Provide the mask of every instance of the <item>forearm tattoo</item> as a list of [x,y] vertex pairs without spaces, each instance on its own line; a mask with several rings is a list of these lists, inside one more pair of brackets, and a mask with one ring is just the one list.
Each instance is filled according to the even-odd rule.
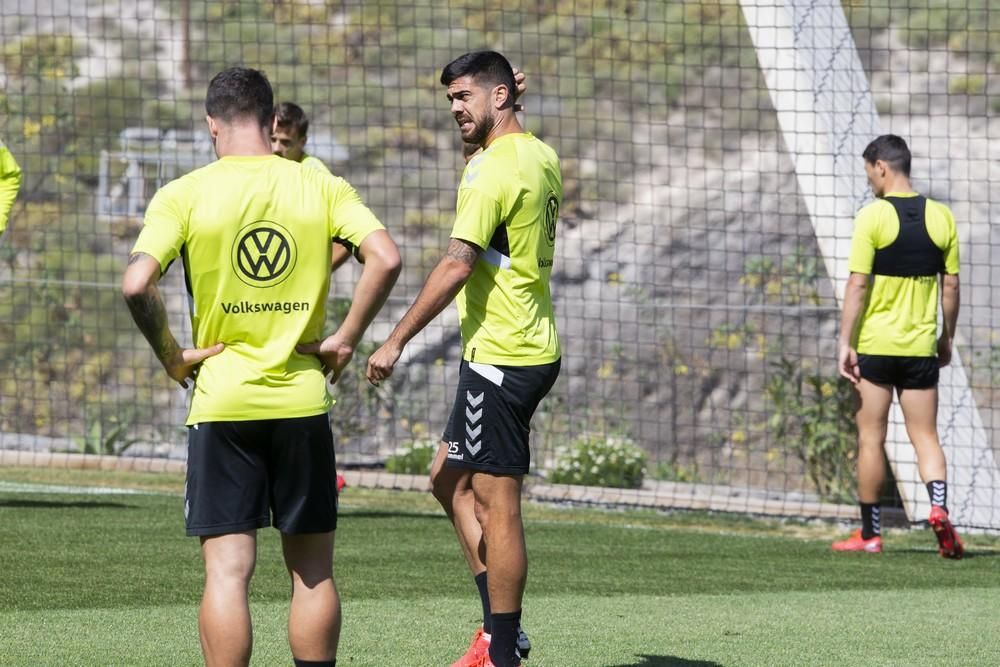
[[[169,330],[166,308],[155,284],[151,284],[142,293],[128,296],[125,299],[134,321],[151,346],[158,359],[165,362],[172,358],[180,347]],[[129,265],[133,264],[141,257],[143,253],[136,253],[129,258]]]
[[445,256],[456,260],[469,266],[473,266],[478,258],[480,251],[477,246],[461,240],[452,238],[450,241],[446,251]]

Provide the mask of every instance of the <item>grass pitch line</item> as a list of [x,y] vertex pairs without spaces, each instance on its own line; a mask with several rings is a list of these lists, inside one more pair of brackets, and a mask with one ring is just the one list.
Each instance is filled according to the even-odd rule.
[[61,495],[168,495],[159,492],[135,489],[95,486],[79,486],[30,483],[22,483],[0,480],[0,492]]

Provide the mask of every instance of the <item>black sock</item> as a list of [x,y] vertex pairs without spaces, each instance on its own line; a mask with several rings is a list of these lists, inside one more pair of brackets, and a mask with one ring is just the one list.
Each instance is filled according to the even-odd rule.
[[483,631],[488,634],[492,634],[492,627],[490,606],[487,585],[487,572],[485,571],[475,576],[475,581],[480,595],[483,613]]
[[520,624],[521,610],[513,612],[492,614],[492,636],[489,649],[490,659],[496,667],[516,667],[522,663],[517,648],[517,630]]
[[939,506],[947,512],[947,485],[946,481],[940,480],[933,480],[926,484],[930,499],[932,505]]
[[329,661],[313,661],[301,660],[293,657],[293,660],[295,667],[336,667],[336,659]]
[[880,517],[880,505],[877,503],[860,503],[862,522],[862,538],[866,540],[881,534]]

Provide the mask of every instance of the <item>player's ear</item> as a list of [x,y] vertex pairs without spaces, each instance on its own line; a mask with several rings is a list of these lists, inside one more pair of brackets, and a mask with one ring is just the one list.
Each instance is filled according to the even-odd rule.
[[493,89],[494,106],[498,110],[505,108],[510,103],[513,101],[510,89],[504,84],[500,84]]
[[210,134],[213,139],[217,137],[219,133],[219,127],[217,121],[212,117],[206,114],[206,122],[208,126]]

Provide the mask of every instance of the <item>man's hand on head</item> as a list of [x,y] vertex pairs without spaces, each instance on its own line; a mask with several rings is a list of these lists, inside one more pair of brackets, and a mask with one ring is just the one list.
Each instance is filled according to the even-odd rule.
[[526,75],[514,66],[513,70],[515,85],[514,98],[515,102],[514,107],[514,112],[520,112],[524,111],[523,104],[518,103],[517,100],[523,95],[526,90]]

